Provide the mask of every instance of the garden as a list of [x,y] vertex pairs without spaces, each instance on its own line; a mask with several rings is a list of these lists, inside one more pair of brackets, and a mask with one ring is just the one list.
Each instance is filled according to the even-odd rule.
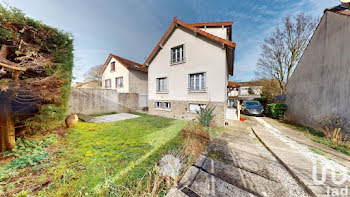
[[[148,192],[151,175],[157,174],[155,166],[160,158],[167,152],[180,156],[183,143],[180,133],[181,129],[186,125],[186,121],[163,118],[142,114],[140,118],[110,123],[91,123],[79,122],[75,128],[70,129],[68,133],[61,131],[44,136],[34,136],[30,139],[17,142],[17,146],[10,152],[6,152],[1,156],[0,183],[2,194],[9,195],[19,195],[36,194],[40,196],[77,196],[82,195],[86,196],[119,194],[130,190],[129,196]],[[167,186],[162,184],[160,180],[156,193],[166,193]]]
[[[177,184],[183,174],[196,160],[205,148],[215,130],[211,125],[214,117],[212,107],[199,113],[198,121],[190,122],[137,113],[142,117],[109,123],[89,123],[80,121],[74,128],[67,129],[63,128],[44,134],[34,135],[24,140],[17,140],[17,146],[11,151],[4,152],[0,156],[0,194],[7,196],[26,196],[30,195],[43,196],[165,196],[172,186]],[[170,171],[168,165],[172,165]]]

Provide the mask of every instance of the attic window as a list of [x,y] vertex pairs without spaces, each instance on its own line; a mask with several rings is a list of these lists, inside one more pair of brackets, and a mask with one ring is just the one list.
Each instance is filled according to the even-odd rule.
[[185,61],[184,52],[184,45],[182,45],[175,47],[171,48],[171,63],[181,63]]
[[115,71],[115,62],[111,62],[111,71]]

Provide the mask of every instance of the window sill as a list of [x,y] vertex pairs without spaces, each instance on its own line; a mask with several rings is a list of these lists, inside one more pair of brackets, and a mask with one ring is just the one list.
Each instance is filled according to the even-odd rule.
[[171,109],[167,109],[159,108],[155,108],[155,110],[164,111],[169,111],[170,113]]
[[207,90],[188,90],[188,93],[207,93]]
[[166,91],[162,91],[160,92],[156,92],[156,94],[168,94],[170,92]]
[[183,61],[175,62],[170,62],[171,67],[172,65],[176,65],[186,63],[186,61],[184,59]]

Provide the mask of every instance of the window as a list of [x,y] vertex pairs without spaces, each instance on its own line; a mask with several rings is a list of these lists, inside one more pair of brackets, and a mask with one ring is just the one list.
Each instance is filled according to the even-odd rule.
[[175,47],[171,49],[171,63],[179,63],[184,61],[185,60],[184,55],[184,45],[180,45],[180,46]]
[[111,71],[115,71],[115,62],[111,62]]
[[116,78],[116,87],[119,88],[123,87],[123,77],[120,77]]
[[105,79],[105,88],[111,88],[111,79],[107,79],[106,81]]
[[156,91],[159,92],[166,92],[168,91],[167,84],[167,80],[168,82],[167,78],[157,78],[156,83]]
[[195,112],[202,110],[200,109],[205,109],[206,108],[206,104],[197,104],[191,103],[190,106],[190,111],[194,113],[197,113]]
[[155,108],[160,109],[171,109],[171,103],[169,102],[155,102]]
[[189,77],[189,91],[206,91],[206,73],[199,73],[195,74],[190,74]]

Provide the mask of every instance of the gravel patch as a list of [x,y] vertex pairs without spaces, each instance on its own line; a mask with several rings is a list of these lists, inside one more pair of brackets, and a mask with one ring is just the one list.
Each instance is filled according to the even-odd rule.
[[265,158],[271,165],[266,166],[272,174],[273,173],[278,178],[281,183],[289,192],[289,196],[292,197],[308,197],[310,196],[305,190],[292,176],[282,164],[280,164],[278,160],[263,146],[253,133],[249,133],[249,135],[255,140],[259,142],[257,143],[256,144],[258,149],[257,151],[261,157]]
[[344,177],[347,177],[348,180],[350,180],[350,174],[349,176],[350,169],[332,160],[331,160],[324,156],[316,153],[312,151],[307,147],[298,143],[291,139],[285,136],[277,129],[273,127],[265,121],[263,119],[255,117],[256,120],[260,123],[269,131],[273,134],[283,142],[287,144],[292,148],[296,150],[301,154],[310,159],[314,165],[319,164],[323,166],[328,169],[333,169],[337,172]]

